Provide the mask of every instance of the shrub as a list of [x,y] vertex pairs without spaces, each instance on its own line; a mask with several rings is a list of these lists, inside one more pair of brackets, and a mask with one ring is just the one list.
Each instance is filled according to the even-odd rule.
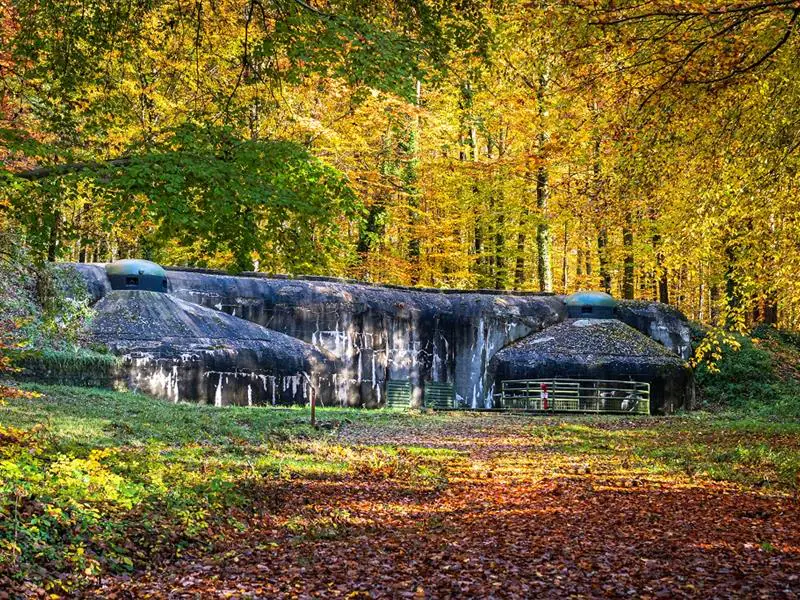
[[759,416],[783,419],[800,419],[800,382],[797,369],[800,357],[799,335],[762,326],[753,331],[749,336],[733,334],[733,344],[722,344],[713,368],[702,362],[698,364],[695,373],[699,400],[704,407],[719,409],[732,409]]

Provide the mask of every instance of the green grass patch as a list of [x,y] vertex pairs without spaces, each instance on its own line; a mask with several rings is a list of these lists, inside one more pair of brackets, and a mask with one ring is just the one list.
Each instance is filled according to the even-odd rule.
[[401,455],[389,456],[377,449],[358,452],[336,445],[337,424],[356,423],[360,426],[377,427],[420,417],[392,412],[319,408],[318,419],[335,425],[330,430],[310,427],[308,408],[221,408],[167,403],[136,394],[89,388],[25,385],[26,389],[43,394],[40,398],[14,400],[0,407],[0,582],[4,576],[15,580],[48,581],[53,592],[69,592],[98,574],[131,570],[159,556],[173,556],[192,545],[212,543],[219,531],[230,525],[246,526],[244,516],[278,508],[269,489],[280,482],[298,478],[336,478],[362,470],[365,464],[391,465],[391,475],[421,484],[436,475],[422,470],[424,459]]
[[776,422],[751,417],[737,418],[729,413],[723,415],[699,412],[690,415],[667,418],[617,418],[577,417],[566,419],[558,425],[534,423],[529,431],[541,446],[575,459],[595,458],[613,464],[625,463],[631,467],[659,473],[680,473],[690,476],[737,483],[749,486],[764,486],[796,491],[800,474],[800,422]]

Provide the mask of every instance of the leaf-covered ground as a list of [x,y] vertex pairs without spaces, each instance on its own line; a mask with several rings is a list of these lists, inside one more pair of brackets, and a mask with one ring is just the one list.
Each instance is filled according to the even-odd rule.
[[[773,440],[759,432],[700,431],[693,422],[596,420],[546,422],[511,416],[456,417],[425,425],[347,427],[331,441],[331,452],[367,446],[397,447],[402,461],[367,463],[344,475],[263,484],[274,496],[274,512],[262,514],[258,526],[229,539],[214,551],[188,554],[178,561],[157,565],[142,576],[108,581],[95,592],[102,597],[268,598],[277,597],[383,597],[434,598],[485,597],[523,598],[538,597],[796,597],[800,592],[800,507],[795,497],[766,483],[758,467],[741,465],[740,476],[758,486],[710,480],[708,474],[678,471],[641,449],[648,438],[668,438],[675,444],[706,442],[708,449]],[[797,441],[776,435],[780,444],[796,447]]]
[[321,410],[325,428],[310,429],[303,409],[224,409],[166,404],[139,396],[73,388],[38,388],[44,398],[14,400],[0,410],[0,597],[185,598],[296,598],[627,597],[797,597],[800,593],[800,504],[796,496],[800,466],[800,425],[698,415],[666,418],[560,417]]

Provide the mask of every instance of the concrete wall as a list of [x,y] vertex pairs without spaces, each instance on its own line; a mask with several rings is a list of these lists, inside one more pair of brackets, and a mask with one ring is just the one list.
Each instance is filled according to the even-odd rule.
[[386,380],[409,380],[412,385],[412,404],[421,405],[425,381],[453,383],[457,398],[469,406],[482,407],[491,398],[492,388],[487,369],[493,354],[511,342],[563,319],[566,314],[560,298],[552,296],[428,292],[363,285],[324,280],[297,280],[227,276],[190,272],[168,271],[170,293],[182,299],[217,309],[300,339],[329,352],[341,361],[340,371],[335,375],[335,402],[344,405],[376,406],[385,401]]
[[[454,385],[457,401],[470,408],[490,406],[494,383],[488,366],[495,353],[512,342],[564,320],[566,313],[561,297],[548,295],[426,290],[361,284],[325,278],[291,279],[257,275],[233,276],[188,270],[168,270],[169,292],[175,297],[239,317],[312,344],[338,359],[336,372],[323,384],[329,391],[321,399],[341,405],[379,406],[385,401],[387,380],[404,380],[412,383],[412,404],[421,405],[425,382],[446,382]],[[622,303],[619,313],[621,319],[687,359],[689,332],[685,319],[672,308],[646,303]],[[97,300],[109,292],[103,265],[75,265],[85,277],[91,295]]]

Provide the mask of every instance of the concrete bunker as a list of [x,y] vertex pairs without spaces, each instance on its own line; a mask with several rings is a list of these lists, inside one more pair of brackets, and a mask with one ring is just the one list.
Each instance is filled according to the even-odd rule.
[[[681,407],[690,408],[693,400],[692,371],[681,357],[661,344],[615,318],[616,302],[607,293],[575,293],[565,299],[569,317],[562,322],[530,335],[498,352],[493,359],[491,367],[498,396],[498,403],[502,406],[505,393],[521,397],[522,382],[529,382],[528,390],[533,382],[549,382],[550,391],[545,383],[544,398],[553,393],[553,387],[561,385],[565,392],[569,383],[578,402],[573,410],[596,410],[600,412],[633,412],[639,407],[638,398],[644,398],[646,389],[649,402],[648,412],[667,413]],[[529,393],[533,402],[542,400],[542,390],[539,384]],[[635,384],[646,384],[646,388]],[[542,407],[540,402],[534,408]]]
[[171,401],[185,400],[218,405],[262,405],[304,403],[314,388],[322,402],[332,402],[331,378],[338,366],[334,358],[304,342],[227,314],[184,301],[160,292],[133,290],[114,290],[103,297],[95,306],[96,314],[91,324],[91,336],[123,359],[117,379],[128,387]]
[[[547,294],[401,288],[325,278],[290,278],[251,274],[236,276],[192,270],[165,269],[167,284],[160,283],[162,293],[126,288],[131,282],[117,279],[112,287],[110,276],[124,275],[110,265],[76,264],[99,311],[91,334],[124,359],[130,385],[165,398],[221,404],[308,403],[312,388],[321,403],[365,407],[398,406],[479,409],[497,408],[503,382],[512,377],[615,377],[628,381],[643,377],[653,388],[653,410],[667,412],[691,400],[691,373],[681,358],[687,358],[689,331],[685,318],[671,307],[643,301],[619,303],[603,293],[582,293],[566,298]],[[140,323],[130,331],[120,330],[117,313],[138,313]],[[173,334],[194,314],[204,323],[184,335]],[[534,339],[564,337],[561,351],[554,346],[546,357],[547,342],[534,343]],[[614,338],[629,339],[628,347],[609,350]],[[159,266],[145,273],[160,278]],[[528,363],[522,351],[532,343]],[[594,323],[580,329],[575,321]],[[226,327],[211,327],[222,318]],[[265,338],[277,342],[265,347]],[[260,391],[251,383],[261,381]]]

